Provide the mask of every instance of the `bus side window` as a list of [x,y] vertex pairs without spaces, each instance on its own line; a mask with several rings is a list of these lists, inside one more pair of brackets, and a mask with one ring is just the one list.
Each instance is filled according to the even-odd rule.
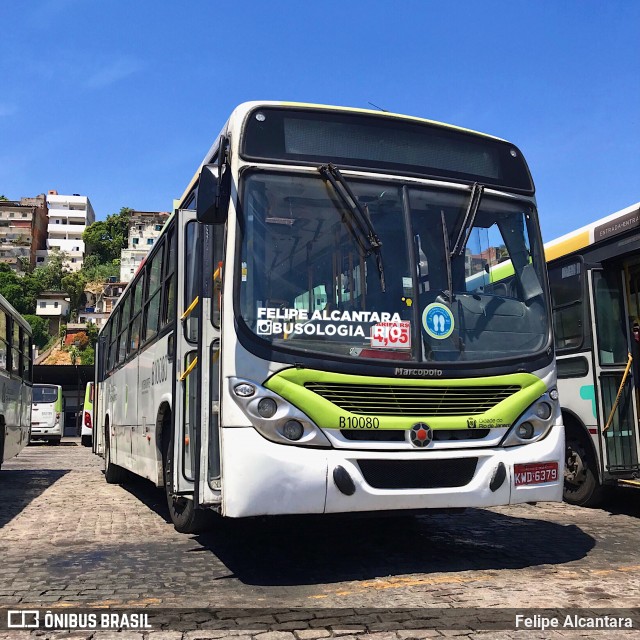
[[117,341],[119,321],[121,309],[117,308],[110,318],[110,342],[108,359],[108,363],[107,367],[108,371],[112,371],[115,367],[117,360],[116,356],[117,346]]
[[31,343],[30,338],[28,334],[25,330],[21,330],[22,334],[22,375],[23,379],[27,380],[31,380]]
[[96,347],[98,350],[97,354],[98,356],[98,374],[97,381],[102,382],[105,378],[109,370],[108,363],[108,355],[110,343],[111,322],[107,321],[101,333]]
[[214,327],[220,328],[221,312],[221,302],[222,298],[221,294],[222,282],[224,267],[224,225],[216,225],[213,230],[214,278],[214,287],[212,299],[212,311],[211,320]]
[[132,301],[131,316],[131,331],[129,343],[129,353],[134,354],[138,349],[140,344],[142,315],[142,293],[144,282],[143,278],[140,277],[134,287],[131,294]]
[[[187,223],[186,228],[185,240],[186,244],[185,259],[185,293],[184,308],[187,309],[193,303],[200,293],[200,281],[202,268],[202,264],[200,256],[198,239],[199,223],[195,221]],[[186,323],[185,332],[187,340],[195,343],[198,339],[198,330],[201,314],[202,303],[198,303],[187,318]]]
[[548,272],[553,310],[555,346],[557,350],[575,350],[581,348],[585,337],[583,325],[584,307],[583,278],[581,263],[576,261],[551,267]]
[[174,226],[168,232],[168,239],[166,245],[164,283],[163,289],[166,291],[161,322],[162,326],[173,323],[175,319],[176,308],[175,304],[176,290],[176,282],[175,273],[177,257],[176,252],[176,235]]
[[120,333],[118,341],[118,364],[124,362],[126,355],[127,339],[129,328],[131,295],[128,293],[121,305],[122,307],[122,311],[120,327]]
[[13,374],[20,375],[20,328],[18,323],[14,320],[12,322],[12,362],[11,369]]
[[7,370],[7,356],[8,352],[7,341],[7,318],[5,312],[2,310],[0,310],[0,368],[6,370]]
[[161,276],[162,272],[163,256],[164,246],[160,246],[158,251],[153,257],[150,264],[147,267],[146,283],[147,295],[145,296],[144,315],[145,337],[145,342],[157,336],[160,316],[161,287],[162,281]]

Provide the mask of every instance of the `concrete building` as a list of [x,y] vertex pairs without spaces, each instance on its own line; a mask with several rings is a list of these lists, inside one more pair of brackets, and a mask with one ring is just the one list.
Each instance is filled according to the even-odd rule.
[[65,252],[69,255],[65,266],[72,271],[76,271],[81,268],[85,251],[85,246],[82,235],[87,226],[95,222],[95,214],[88,197],[77,194],[69,195],[60,195],[54,190],[50,190],[46,198],[48,206],[48,221],[46,250],[37,252],[36,260],[38,264],[45,264],[50,253],[54,248]]
[[99,329],[104,325],[110,314],[113,303],[109,301],[109,311],[106,311],[107,303],[106,292],[111,290],[110,283],[90,283],[84,290],[86,301],[85,306],[78,311],[78,322],[87,324],[94,323]]
[[49,320],[50,333],[55,334],[59,332],[63,319],[68,317],[70,312],[70,301],[65,292],[61,291],[44,291],[37,297],[36,308],[36,315],[41,316]]
[[112,279],[105,284],[105,288],[103,294],[103,304],[102,308],[104,313],[109,314],[111,313],[117,301],[127,285],[127,282],[116,282]]
[[26,268],[35,266],[37,250],[43,250],[46,245],[47,223],[47,205],[46,198],[43,194],[33,198],[22,198],[18,201],[0,201],[0,261],[10,265],[15,272],[22,272]]
[[126,283],[131,280],[149,251],[153,246],[169,216],[168,212],[133,211],[130,217],[127,249],[121,251],[121,266],[120,277],[121,281]]

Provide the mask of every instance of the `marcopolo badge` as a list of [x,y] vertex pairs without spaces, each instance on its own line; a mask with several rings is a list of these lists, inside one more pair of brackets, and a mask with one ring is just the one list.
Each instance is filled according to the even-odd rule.
[[438,339],[444,339],[450,336],[454,329],[454,317],[451,311],[446,305],[439,303],[432,303],[425,308],[422,315],[422,325],[427,334],[433,338]]

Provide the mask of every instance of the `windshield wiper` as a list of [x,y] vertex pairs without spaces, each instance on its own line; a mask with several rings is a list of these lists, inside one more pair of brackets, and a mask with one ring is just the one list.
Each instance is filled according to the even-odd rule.
[[324,165],[317,168],[323,178],[329,181],[347,209],[351,214],[350,224],[347,225],[365,258],[374,252],[380,279],[382,292],[386,292],[385,285],[384,270],[381,253],[382,244],[371,222],[368,212],[360,203],[337,167],[331,163]]
[[[450,255],[452,257],[461,256],[471,233],[476,215],[483,195],[484,186],[476,182],[473,184],[467,209],[462,224]],[[462,239],[464,235],[464,241]]]
[[443,210],[441,210],[441,220],[443,235],[443,239],[445,247],[445,254],[447,274],[447,279],[448,291],[446,292],[448,299],[448,306],[451,308],[454,297],[453,293],[452,274],[451,256],[453,255],[450,249],[449,238],[445,214]]

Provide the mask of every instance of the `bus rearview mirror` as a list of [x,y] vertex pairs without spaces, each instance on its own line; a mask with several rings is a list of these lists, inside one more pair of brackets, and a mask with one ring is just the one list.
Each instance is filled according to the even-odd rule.
[[[209,224],[220,224],[226,221],[230,196],[231,174],[228,165],[224,164],[220,167],[216,163],[202,166],[199,178],[196,210],[198,222]],[[222,176],[218,177],[221,170]]]

